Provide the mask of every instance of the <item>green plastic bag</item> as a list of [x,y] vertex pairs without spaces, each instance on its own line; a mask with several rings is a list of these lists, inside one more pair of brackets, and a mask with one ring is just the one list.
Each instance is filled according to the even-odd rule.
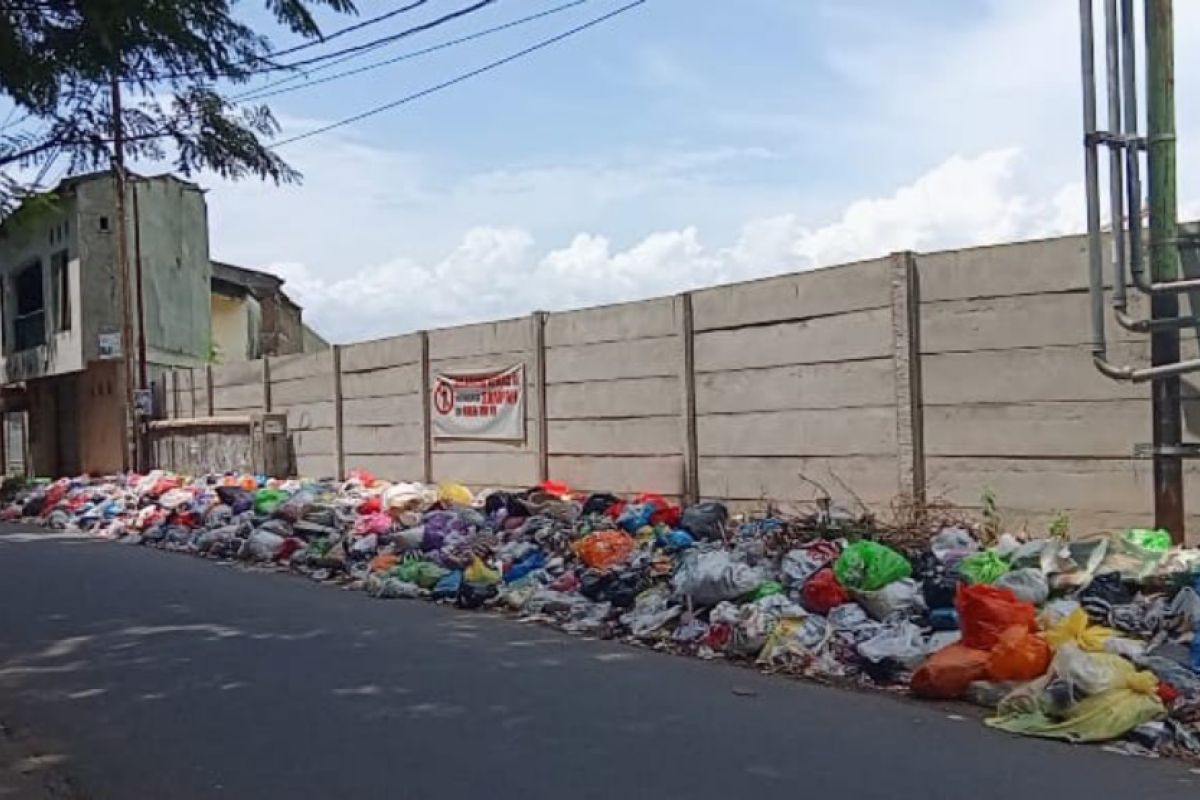
[[1061,718],[1053,718],[1042,708],[1035,707],[984,720],[988,726],[1015,734],[1065,740],[1073,742],[1098,742],[1119,738],[1141,724],[1165,716],[1166,710],[1156,693],[1158,682],[1152,673],[1145,672],[1135,673],[1131,664],[1130,673],[1121,678],[1122,683],[1116,687],[1088,697],[1077,703]]
[[431,562],[416,560],[409,560],[398,565],[391,570],[389,574],[398,578],[402,581],[415,584],[424,589],[432,589],[445,574],[449,571]]
[[756,601],[769,596],[781,594],[785,591],[783,585],[775,581],[765,581],[757,586],[750,596],[750,601]]
[[992,551],[983,551],[966,557],[958,564],[958,573],[970,584],[993,584],[1011,569],[1008,562]]
[[289,499],[289,495],[281,490],[272,488],[265,488],[257,491],[254,501],[254,509],[257,514],[266,515],[274,514],[284,502]]
[[1125,544],[1137,549],[1157,553],[1165,553],[1170,550],[1171,544],[1170,534],[1164,530],[1158,529],[1154,530],[1148,529],[1130,529],[1125,532],[1122,538]]
[[846,588],[865,591],[876,591],[893,582],[911,576],[912,569],[910,564],[904,556],[888,547],[876,542],[864,540],[849,545],[842,553],[834,564],[834,572],[840,584]]

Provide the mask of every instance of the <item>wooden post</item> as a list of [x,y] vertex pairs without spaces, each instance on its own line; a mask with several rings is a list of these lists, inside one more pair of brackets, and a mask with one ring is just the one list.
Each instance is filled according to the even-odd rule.
[[688,292],[679,295],[678,300],[682,354],[682,370],[681,374],[683,429],[683,498],[686,505],[695,504],[700,498],[698,440],[696,406],[694,333],[694,318],[692,294]]
[[422,422],[422,467],[423,481],[428,484],[433,482],[433,456],[431,379],[430,370],[430,352],[428,332],[423,330],[418,333],[420,345],[420,375]]
[[264,413],[269,413],[273,410],[270,364],[269,356],[264,355],[262,361],[262,385],[263,407]]
[[179,373],[178,368],[172,368],[170,375],[171,379],[171,391],[172,395],[171,408],[171,418],[176,419],[180,417],[180,410],[179,405],[180,401],[179,386]]
[[925,504],[926,493],[921,366],[919,274],[915,254],[907,251],[891,255],[892,328],[895,398],[897,433],[898,488],[903,497],[910,498],[918,510]]
[[547,401],[547,384],[545,330],[548,312],[537,311],[531,316],[534,338],[535,390],[537,405],[536,425],[537,429],[537,452],[539,481],[546,481],[550,479]]
[[189,380],[190,414],[192,418],[198,417],[197,409],[196,384],[196,373],[194,367],[188,367]]
[[336,476],[339,481],[345,479],[344,431],[341,362],[342,345],[332,345],[331,350],[331,360],[334,412],[334,456]]

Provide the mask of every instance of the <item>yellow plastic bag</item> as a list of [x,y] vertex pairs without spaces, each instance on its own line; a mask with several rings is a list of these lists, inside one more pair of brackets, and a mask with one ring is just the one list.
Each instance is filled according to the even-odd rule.
[[438,499],[443,503],[451,505],[470,506],[474,502],[474,498],[471,492],[464,486],[460,484],[449,482],[438,484]]
[[1107,640],[1115,635],[1115,631],[1105,627],[1091,625],[1086,612],[1081,609],[1077,609],[1064,619],[1046,631],[1044,637],[1053,647],[1058,648],[1066,644],[1073,644],[1087,652],[1103,652]]
[[1040,708],[986,719],[986,725],[1015,734],[1065,740],[1075,742],[1096,742],[1118,738],[1139,725],[1165,715],[1166,710],[1156,693],[1159,680],[1150,672],[1136,672],[1131,664],[1117,687],[1083,699],[1074,705],[1063,719],[1053,719]]
[[468,583],[477,584],[495,584],[500,582],[501,576],[498,571],[490,567],[480,558],[476,555],[468,567],[464,570],[464,581]]

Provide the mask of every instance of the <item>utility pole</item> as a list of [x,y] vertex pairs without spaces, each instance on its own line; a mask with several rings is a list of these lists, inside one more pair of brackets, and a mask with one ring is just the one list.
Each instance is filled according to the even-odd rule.
[[[1177,220],[1173,15],[1172,0],[1146,0],[1145,29],[1147,49],[1147,139],[1149,194],[1149,255],[1151,280],[1156,283],[1174,281],[1180,278]],[[1170,376],[1152,382],[1155,519],[1156,527],[1168,530],[1175,542],[1183,543],[1185,521],[1181,454],[1182,420],[1180,377]],[[1162,327],[1151,333],[1151,366],[1177,363],[1180,359],[1179,328]],[[1179,315],[1178,295],[1173,292],[1158,292],[1151,297],[1151,316],[1155,319],[1170,319]],[[1131,220],[1131,225],[1140,225],[1140,220]]]
[[128,222],[125,205],[126,177],[124,158],[124,139],[121,102],[121,93],[118,70],[114,67],[110,80],[113,138],[113,158],[112,165],[114,174],[116,225],[116,252],[118,272],[119,308],[121,319],[121,347],[124,395],[124,418],[123,461],[126,470],[137,469],[137,421],[134,397],[134,372],[132,356],[133,342],[128,249]]

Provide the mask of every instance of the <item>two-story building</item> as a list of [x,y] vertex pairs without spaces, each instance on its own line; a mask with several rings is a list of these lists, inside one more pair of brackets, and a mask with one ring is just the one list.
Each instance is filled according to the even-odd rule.
[[[115,180],[107,171],[62,180],[47,202],[28,203],[0,224],[0,395],[5,413],[2,438],[6,469],[45,475],[112,472],[125,468],[123,347],[129,347],[136,358],[139,339],[144,335],[146,368],[151,383],[167,368],[305,351],[301,311],[281,290],[282,281],[260,272],[210,262],[206,199],[200,186],[170,175],[130,178],[126,198],[133,342],[121,342],[122,318],[116,252]],[[229,338],[230,323],[245,317],[244,338]],[[270,316],[266,339],[262,322],[264,304]],[[142,298],[140,314],[136,296],[139,282]],[[318,339],[309,337],[309,346],[321,346]],[[235,287],[238,274],[247,286]]]

